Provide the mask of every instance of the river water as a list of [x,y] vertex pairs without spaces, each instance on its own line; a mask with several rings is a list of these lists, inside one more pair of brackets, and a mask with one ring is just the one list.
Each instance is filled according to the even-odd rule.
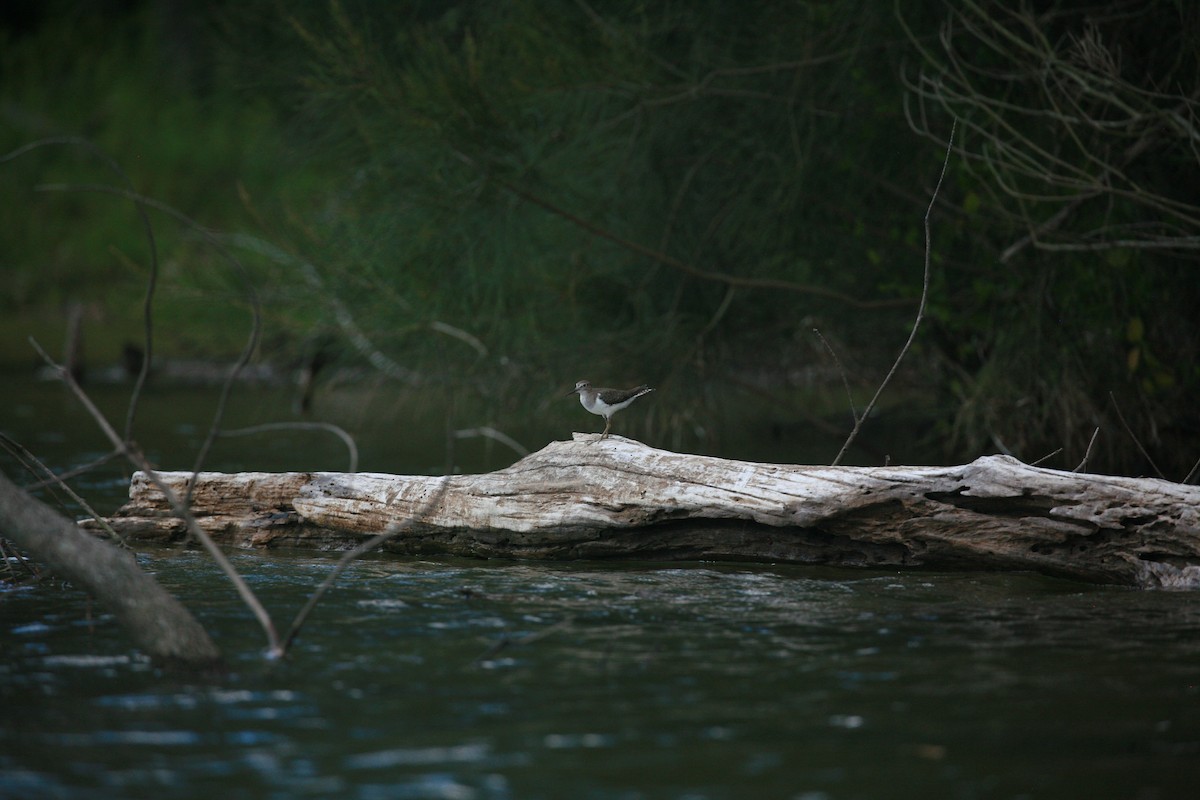
[[[1193,593],[1143,592],[1079,584],[1029,575],[845,570],[756,565],[436,560],[375,556],[355,563],[310,619],[288,659],[276,663],[263,658],[265,639],[224,578],[201,551],[174,548],[142,551],[139,561],[198,615],[227,655],[229,673],[203,678],[162,672],[138,653],[104,610],[57,580],[0,587],[0,797],[7,798],[756,798],[1173,798],[1194,796],[1200,776],[1200,605]],[[233,560],[283,628],[336,561],[335,553],[238,551]],[[99,446],[64,420],[56,430],[39,424],[47,404],[7,397],[0,418],[4,431],[21,433],[58,468],[88,458]],[[125,478],[116,471],[84,482],[89,498],[108,511],[120,500]],[[196,429],[158,420],[162,448],[195,441]],[[231,467],[263,455],[245,447],[213,454]]]

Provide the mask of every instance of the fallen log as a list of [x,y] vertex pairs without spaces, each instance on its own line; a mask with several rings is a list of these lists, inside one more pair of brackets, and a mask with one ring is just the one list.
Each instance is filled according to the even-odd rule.
[[[392,528],[398,531],[382,548],[391,552],[533,559],[725,560],[895,568],[1025,570],[1086,581],[1152,588],[1200,589],[1200,488],[1159,480],[1072,473],[1029,466],[1007,456],[988,456],[958,467],[834,467],[763,464],[668,452],[615,436],[599,442],[592,434],[576,434],[572,442],[557,442],[493,473],[441,477],[356,473],[199,473],[193,493],[193,512],[202,528],[224,545],[345,549]],[[129,502],[107,521],[126,537],[164,541],[182,540],[186,530],[144,473],[133,475]],[[182,495],[191,472],[166,472],[159,477]]]

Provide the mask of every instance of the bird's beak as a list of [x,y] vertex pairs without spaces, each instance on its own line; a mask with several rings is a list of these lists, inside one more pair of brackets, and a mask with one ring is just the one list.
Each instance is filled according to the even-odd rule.
[[577,394],[578,392],[578,388],[574,388],[563,395],[564,397],[569,396],[573,394]]

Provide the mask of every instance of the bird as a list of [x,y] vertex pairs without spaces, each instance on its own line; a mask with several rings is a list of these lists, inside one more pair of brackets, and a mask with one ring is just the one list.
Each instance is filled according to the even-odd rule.
[[589,412],[604,417],[606,422],[604,431],[600,439],[608,437],[612,415],[628,406],[636,399],[654,390],[646,384],[630,389],[594,388],[588,380],[580,380],[567,395],[578,393],[581,405]]

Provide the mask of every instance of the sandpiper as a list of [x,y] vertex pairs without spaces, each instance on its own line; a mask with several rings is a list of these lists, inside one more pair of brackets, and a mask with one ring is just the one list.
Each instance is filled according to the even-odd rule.
[[612,415],[628,406],[639,397],[654,390],[648,386],[644,385],[625,390],[606,388],[593,388],[588,380],[580,380],[569,394],[578,393],[581,404],[588,412],[605,417],[606,425],[600,439],[606,438],[610,429]]

